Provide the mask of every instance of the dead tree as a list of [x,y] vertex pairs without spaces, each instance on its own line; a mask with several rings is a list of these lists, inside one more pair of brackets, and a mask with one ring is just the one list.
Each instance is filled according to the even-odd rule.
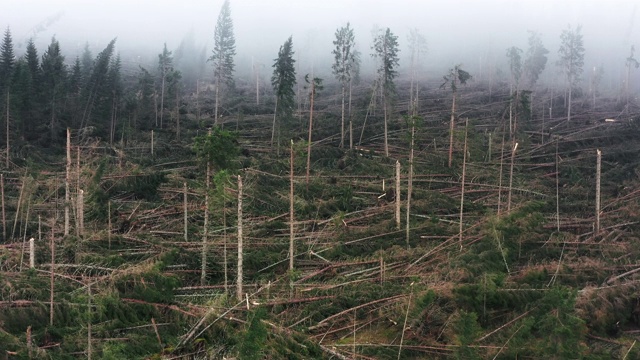
[[237,297],[238,301],[243,301],[243,239],[242,206],[243,190],[242,179],[240,175],[238,175],[238,206],[237,233],[237,246],[238,250],[237,263]]

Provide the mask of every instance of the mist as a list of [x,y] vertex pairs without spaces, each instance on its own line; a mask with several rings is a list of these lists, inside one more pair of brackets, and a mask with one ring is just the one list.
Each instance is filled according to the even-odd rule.
[[[256,63],[270,68],[280,45],[291,35],[301,73],[313,72],[330,78],[331,52],[335,29],[350,22],[354,28],[357,46],[363,55],[365,76],[371,51],[372,28],[390,28],[398,37],[401,49],[400,73],[407,69],[407,35],[410,28],[416,28],[426,37],[428,49],[420,67],[427,73],[438,74],[455,63],[463,63],[473,73],[481,73],[488,62],[498,69],[506,64],[505,49],[513,45],[526,50],[528,30],[540,33],[545,46],[550,50],[548,67],[542,77],[553,77],[560,32],[569,25],[582,27],[586,52],[585,69],[604,64],[606,76],[619,77],[632,44],[640,42],[640,31],[636,25],[637,5],[630,1],[467,1],[429,2],[414,0],[383,1],[349,0],[298,1],[274,0],[231,0],[231,10],[237,47],[236,64],[237,76],[242,77]],[[26,41],[32,37],[41,52],[55,35],[70,63],[81,53],[87,43],[95,55],[112,39],[117,37],[117,50],[122,56],[124,65],[143,64],[153,68],[164,43],[174,52],[187,39],[192,47],[207,57],[211,54],[214,28],[222,0],[208,1],[141,0],[132,2],[123,0],[104,1],[68,0],[5,0],[0,15],[0,26],[9,27],[13,35],[18,55],[22,54]]]

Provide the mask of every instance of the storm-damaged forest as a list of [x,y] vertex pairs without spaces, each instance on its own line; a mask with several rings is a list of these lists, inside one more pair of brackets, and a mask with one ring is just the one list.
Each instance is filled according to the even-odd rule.
[[104,42],[69,43],[55,37],[46,42],[16,36],[8,25],[0,42],[0,197],[2,237],[0,244],[0,358],[13,359],[636,359],[640,357],[640,222],[640,138],[639,61],[633,44],[589,61],[589,39],[580,23],[564,24],[556,34],[522,30],[522,42],[479,53],[473,62],[454,59],[430,67],[432,34],[413,28],[399,36],[395,28],[378,25],[366,33],[346,22],[329,32],[323,61],[308,55],[312,37],[283,37],[266,55],[240,54],[234,27],[234,2],[225,1],[211,19],[210,47],[198,43],[190,32],[175,46],[165,44],[146,57],[118,47],[123,35]]

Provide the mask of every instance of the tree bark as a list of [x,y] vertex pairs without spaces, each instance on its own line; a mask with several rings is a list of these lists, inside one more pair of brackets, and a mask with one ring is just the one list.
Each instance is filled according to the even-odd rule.
[[315,83],[313,79],[311,82],[310,109],[310,114],[308,134],[307,152],[306,175],[306,185],[308,189],[310,175],[310,163],[311,151],[312,135],[313,119],[313,115],[315,88]]
[[452,164],[453,142],[454,138],[455,118],[455,111],[456,95],[456,91],[453,91],[453,95],[452,106],[450,124],[450,139],[448,158],[448,167],[451,168]]
[[71,139],[70,130],[71,129],[67,128],[67,143],[66,147],[67,157],[66,169],[65,186],[65,197],[64,228],[64,234],[66,237],[69,233],[70,221],[70,182],[71,160]]
[[414,150],[415,124],[415,118],[412,118],[411,134],[410,145],[409,164],[408,183],[407,191],[406,212],[406,239],[407,249],[410,245],[410,219],[411,209],[410,205],[412,193],[413,170]]
[[185,181],[183,184],[183,201],[184,221],[184,239],[186,243],[188,240],[188,201],[187,184]]
[[511,207],[511,202],[512,188],[513,176],[514,162],[517,146],[518,148],[518,143],[515,143],[515,144],[512,151],[511,158],[509,186],[508,199],[507,207],[507,211],[509,214]]
[[290,155],[290,191],[289,196],[290,204],[289,213],[289,228],[290,232],[289,245],[289,269],[291,272],[294,268],[294,204],[294,161],[293,140],[291,140]]
[[237,246],[238,250],[237,263],[237,290],[236,288],[238,302],[243,300],[243,225],[242,218],[243,220],[242,208],[243,188],[242,179],[240,175],[238,175],[238,207],[237,232],[238,242]]
[[466,172],[467,150],[468,126],[468,118],[465,121],[465,139],[464,146],[463,163],[461,185],[461,199],[460,203],[459,226],[459,240],[460,250],[464,249],[463,248],[463,223],[464,203]]
[[399,161],[396,161],[395,168],[396,171],[395,176],[395,217],[396,227],[400,230],[401,222],[401,216],[400,212],[401,206],[401,202],[400,195],[401,197],[400,184],[400,165]]
[[594,235],[597,235],[600,231],[600,210],[601,200],[600,202],[601,192],[601,152],[598,148],[597,153],[596,176],[596,210],[595,208],[596,214],[596,220],[595,224]]
[[344,147],[344,143],[345,121],[345,85],[343,82],[342,86],[342,90],[341,109],[341,135],[340,146],[338,147],[342,148]]
[[206,179],[205,208],[204,213],[204,223],[202,243],[201,264],[201,284],[204,285],[206,284],[207,255],[208,246],[209,206],[210,176],[211,178],[211,165],[210,161],[207,162]]

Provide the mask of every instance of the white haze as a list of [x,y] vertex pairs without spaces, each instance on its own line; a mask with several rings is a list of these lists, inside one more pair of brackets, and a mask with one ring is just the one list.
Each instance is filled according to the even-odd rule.
[[[313,66],[316,71],[329,74],[332,42],[336,28],[350,22],[355,27],[357,45],[365,58],[369,56],[372,26],[388,27],[398,36],[401,48],[405,50],[408,30],[417,27],[428,41],[428,52],[422,67],[440,70],[460,61],[473,73],[482,69],[482,64],[488,61],[500,65],[505,62],[505,49],[510,46],[527,47],[527,29],[541,33],[544,44],[550,51],[546,73],[552,74],[561,31],[569,25],[582,25],[586,53],[585,68],[604,63],[609,76],[618,76],[633,43],[640,49],[640,30],[637,23],[636,2],[617,0],[556,0],[518,1],[494,0],[490,1],[456,0],[450,1],[407,0],[230,0],[237,47],[236,61],[239,73],[247,71],[253,58],[270,67],[280,45],[293,34],[294,49],[305,71]],[[41,54],[53,35],[59,40],[69,62],[82,51],[85,43],[89,43],[95,56],[111,38],[118,37],[117,47],[124,59],[141,59],[148,62],[155,61],[165,42],[170,50],[175,50],[187,32],[193,30],[198,46],[206,46],[210,55],[214,28],[223,0],[1,0],[0,27],[10,26],[18,55],[22,53],[26,39],[34,37]],[[402,58],[400,66],[407,65],[406,58]],[[56,19],[47,25],[47,19]],[[406,50],[399,55],[407,56]]]

